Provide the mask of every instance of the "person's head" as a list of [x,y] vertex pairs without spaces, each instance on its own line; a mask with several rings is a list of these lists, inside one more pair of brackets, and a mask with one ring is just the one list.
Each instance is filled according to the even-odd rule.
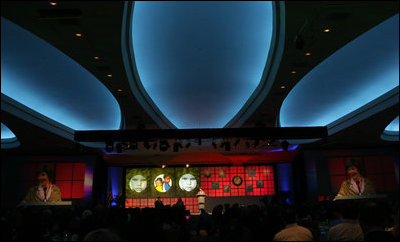
[[188,192],[194,190],[196,188],[197,184],[196,178],[191,174],[187,173],[189,174],[186,174],[182,175],[179,181],[179,185],[181,189]]
[[41,186],[46,186],[49,184],[52,177],[52,172],[49,166],[43,165],[44,166],[40,166],[36,171],[36,177],[38,181]]
[[146,178],[139,174],[132,177],[129,184],[131,189],[139,193],[146,189],[147,185],[147,181]]
[[156,186],[158,187],[163,185],[163,182],[161,178],[158,178],[156,181]]
[[164,181],[167,183],[171,182],[170,181],[170,177],[168,176],[164,178]]
[[361,167],[360,163],[353,159],[351,159],[347,161],[345,167],[346,165],[346,171],[348,176],[353,179],[360,179],[362,176],[361,171]]

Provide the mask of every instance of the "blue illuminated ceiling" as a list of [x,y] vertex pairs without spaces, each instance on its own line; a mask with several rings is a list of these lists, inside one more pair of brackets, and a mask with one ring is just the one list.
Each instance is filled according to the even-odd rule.
[[[363,107],[370,106],[362,112],[373,115],[379,105],[377,100],[388,97],[398,103],[399,67],[399,15],[397,14],[371,29],[354,40],[350,42],[323,61],[302,78],[299,82],[290,92],[281,106],[279,120],[281,127],[328,126],[329,135],[340,130],[329,129],[340,120],[343,124],[347,115],[353,114]],[[361,121],[354,119],[352,123]],[[341,125],[340,129],[347,128]]]
[[16,136],[5,124],[1,123],[1,148],[4,149],[10,148],[14,148],[20,145],[20,144]]
[[136,64],[138,82],[131,86],[134,90],[136,85],[141,85],[144,91],[143,98],[153,103],[156,109],[164,115],[169,122],[171,127],[182,128],[221,128],[227,125],[243,107],[252,95],[261,81],[267,62],[273,35],[273,2],[184,2],[135,2],[132,15],[131,34],[134,56],[131,56]]
[[382,134],[381,138],[388,141],[399,141],[399,116],[397,116],[385,129]]
[[27,107],[73,130],[108,130],[119,129],[121,124],[121,113],[119,105],[115,98],[103,84],[89,72],[76,62],[66,55],[43,40],[8,20],[1,17],[1,93]]

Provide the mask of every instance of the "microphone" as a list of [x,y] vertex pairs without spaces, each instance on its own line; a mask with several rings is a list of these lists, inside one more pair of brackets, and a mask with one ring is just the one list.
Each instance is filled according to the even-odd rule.
[[47,187],[45,186],[43,187],[44,195],[44,200],[46,203],[47,199],[47,193],[46,195]]
[[361,182],[357,180],[356,183],[359,191],[359,195],[361,195],[360,183]]

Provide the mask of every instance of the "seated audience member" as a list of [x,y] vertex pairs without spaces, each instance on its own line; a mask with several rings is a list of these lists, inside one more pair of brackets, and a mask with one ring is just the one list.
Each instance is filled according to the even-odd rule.
[[284,218],[286,223],[286,227],[276,234],[275,235],[273,239],[275,241],[312,241],[313,239],[312,232],[308,229],[304,227],[298,225],[296,221],[296,212],[294,208],[292,207],[288,207],[287,209],[286,207],[284,214]]
[[61,192],[59,187],[51,183],[50,181],[52,177],[52,172],[49,167],[45,165],[38,168],[36,172],[36,177],[39,185],[30,188],[24,199],[21,203],[40,202],[54,202],[61,201]]
[[121,241],[121,240],[120,236],[109,229],[105,228],[100,228],[102,229],[97,229],[90,232],[85,236],[84,241]]
[[155,208],[163,208],[164,206],[163,202],[160,200],[160,197],[157,197],[157,200],[155,202]]
[[364,233],[364,241],[395,241],[395,237],[393,235],[391,231],[385,231],[385,225],[389,218],[389,214],[388,213],[383,206],[374,202],[369,202],[364,204],[360,212],[360,223],[363,229]]
[[362,229],[358,221],[358,207],[355,202],[351,201],[346,201],[341,204],[341,213],[344,219],[340,223],[330,228],[328,232],[328,240],[333,241],[360,241],[364,240],[364,237]]

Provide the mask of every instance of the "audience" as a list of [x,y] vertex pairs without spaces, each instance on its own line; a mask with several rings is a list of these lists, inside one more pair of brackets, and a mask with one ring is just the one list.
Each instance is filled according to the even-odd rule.
[[364,241],[364,236],[363,231],[359,223],[358,218],[359,213],[357,203],[352,201],[347,201],[340,204],[341,209],[340,209],[343,219],[340,223],[330,228],[328,234],[328,240],[333,241]]
[[[226,204],[215,206],[210,215],[206,210],[201,210],[199,215],[190,215],[180,202],[173,206],[157,206],[157,208],[123,208],[118,206],[106,208],[100,204],[84,207],[19,207],[12,210],[2,211],[0,221],[2,230],[1,239],[5,241],[26,240],[63,241],[94,241],[109,240],[120,241],[136,239],[144,240],[189,241],[226,241],[275,240],[279,241],[296,240],[306,241],[315,240],[382,240],[398,240],[398,204],[394,206],[388,202],[384,204],[370,203],[362,205],[354,203],[345,203],[337,209],[334,202],[326,201],[315,204],[303,204],[289,205],[277,199],[270,198],[262,200],[266,203],[262,206],[255,205],[243,206]],[[327,237],[324,237],[326,224],[331,226]]]

